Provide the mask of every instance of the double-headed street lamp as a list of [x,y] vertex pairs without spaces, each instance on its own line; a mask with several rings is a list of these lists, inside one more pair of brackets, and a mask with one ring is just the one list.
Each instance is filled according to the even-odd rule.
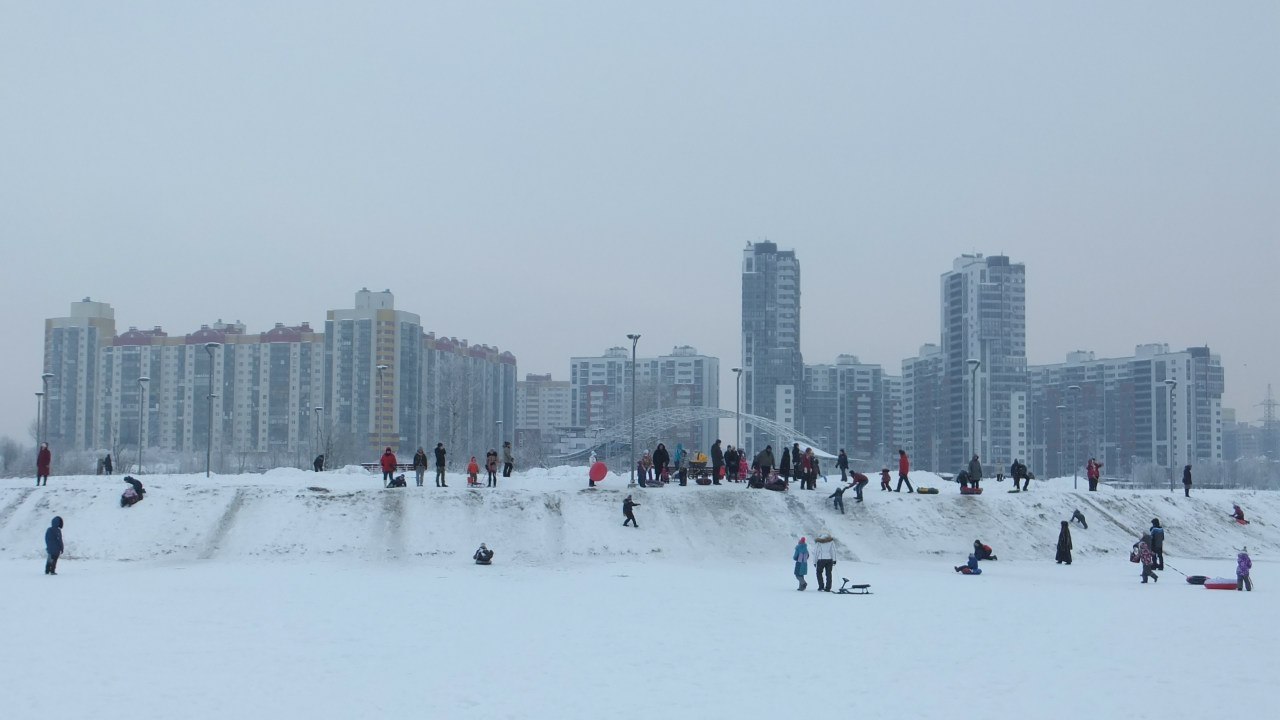
[[970,436],[974,447],[972,453],[981,455],[979,450],[980,444],[980,438],[978,438],[978,425],[977,421],[978,413],[978,397],[976,379],[977,372],[982,363],[981,359],[971,358],[966,361],[971,371],[971,415]]
[[730,370],[736,375],[735,382],[735,412],[736,416],[735,423],[735,442],[740,451],[743,450],[741,420],[740,399],[743,368],[735,367]]
[[631,374],[631,439],[630,480],[628,487],[636,486],[635,468],[636,462],[635,458],[636,448],[636,376],[637,372],[636,361],[636,348],[641,335],[636,333],[626,335],[632,343]]
[[1169,472],[1170,480],[1170,492],[1174,492],[1175,482],[1174,484],[1175,470],[1175,452],[1176,448],[1174,436],[1174,417],[1173,412],[1177,381],[1172,379],[1166,379],[1164,382],[1168,390],[1168,403],[1167,407],[1168,423],[1168,459],[1170,468]]
[[214,355],[217,348],[221,347],[221,343],[215,342],[207,342],[204,346],[209,355],[209,372],[207,400],[208,408],[208,417],[206,459],[206,478],[210,478],[211,470],[211,456],[213,421],[213,409],[214,399],[218,397],[212,390],[214,373]]
[[143,425],[147,409],[146,396],[146,391],[150,378],[146,376],[142,376],[137,379],[139,386],[139,418],[138,441],[138,464],[137,471],[139,475],[143,473],[142,467],[144,442],[143,437]]
[[42,383],[43,421],[43,425],[38,424],[37,432],[38,436],[38,444],[47,441],[48,405],[48,388],[49,380],[56,376],[50,372],[46,372],[41,374]]

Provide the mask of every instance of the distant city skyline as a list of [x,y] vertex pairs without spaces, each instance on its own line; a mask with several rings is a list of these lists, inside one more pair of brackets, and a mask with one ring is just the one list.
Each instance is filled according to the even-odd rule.
[[493,8],[393,2],[320,11],[273,3],[114,7],[111,14],[45,4],[11,4],[0,27],[0,104],[21,110],[0,116],[0,291],[11,322],[0,356],[0,433],[27,442],[41,371],[43,321],[85,296],[113,304],[120,324],[186,331],[221,318],[256,331],[323,321],[315,309],[343,305],[351,288],[389,289],[439,334],[494,343],[519,357],[519,372],[564,375],[567,358],[618,345],[638,331],[646,356],[686,344],[721,360],[721,403],[731,402],[731,368],[740,363],[741,253],[747,242],[772,241],[804,258],[803,357],[817,364],[847,353],[892,372],[940,336],[938,280],[960,254],[1008,255],[1027,267],[1027,362],[1058,363],[1074,350],[1127,358],[1139,344],[1213,348],[1227,377],[1223,406],[1255,422],[1269,382],[1280,386],[1280,334],[1272,330],[1280,257],[1280,108],[1271,71],[1280,65],[1280,5],[1273,3],[1125,5],[1089,1],[1070,4],[819,4],[801,7],[732,3],[627,8],[589,3]]

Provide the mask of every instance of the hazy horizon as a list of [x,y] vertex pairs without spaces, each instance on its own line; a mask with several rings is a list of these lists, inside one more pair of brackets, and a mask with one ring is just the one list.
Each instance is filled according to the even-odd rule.
[[396,308],[420,314],[425,330],[500,347],[518,357],[518,371],[566,379],[570,356],[599,354],[639,331],[641,356],[655,356],[685,344],[722,360],[722,405],[734,403],[729,369],[740,359],[740,261],[745,243],[767,239],[798,253],[802,276],[802,351],[809,364],[849,353],[899,375],[902,360],[939,338],[938,278],[961,253],[1006,254],[1027,267],[1027,351],[1030,364],[1061,362],[1072,349],[1125,357],[1142,343],[1211,347],[1226,367],[1225,407],[1256,421],[1268,383],[1279,383],[1280,334],[1274,328],[1280,225],[1280,5],[1273,3],[950,3],[777,5],[772,3],[462,5],[273,3],[0,5],[0,175],[4,292],[15,332],[0,351],[0,434],[26,440],[41,369],[44,322],[84,296],[113,304],[118,330],[159,325],[176,336],[217,320],[245,322],[252,333],[305,321],[321,332],[326,310],[349,307],[360,287],[395,292]]

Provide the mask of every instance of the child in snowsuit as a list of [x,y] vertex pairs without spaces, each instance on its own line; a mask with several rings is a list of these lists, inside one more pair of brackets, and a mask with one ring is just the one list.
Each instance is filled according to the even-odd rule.
[[1087,522],[1084,515],[1077,509],[1073,511],[1071,519],[1073,521],[1079,522],[1083,529],[1087,529]]
[[1252,583],[1250,577],[1251,563],[1251,559],[1247,552],[1247,547],[1242,549],[1238,555],[1238,559],[1236,572],[1237,576],[1237,591],[1245,590],[1252,591]]
[[624,527],[629,524],[638,529],[638,523],[635,518],[632,509],[640,504],[633,502],[631,495],[629,495],[624,499],[623,506],[623,511],[625,519],[623,525]]
[[52,519],[51,525],[46,531],[45,537],[47,556],[45,575],[56,575],[56,567],[58,559],[64,550],[62,531],[64,524],[63,520],[59,515]]
[[883,468],[881,472],[881,480],[880,487],[881,491],[892,491],[890,474],[888,468]]
[[1061,528],[1057,543],[1056,554],[1056,563],[1070,565],[1072,562],[1072,551],[1073,547],[1069,527],[1069,521],[1061,521]]
[[793,554],[794,568],[794,574],[799,583],[797,590],[802,591],[807,588],[807,583],[805,579],[807,572],[809,555],[805,537],[801,537],[797,545]]
[[1142,537],[1134,546],[1132,554],[1136,556],[1142,567],[1141,583],[1145,585],[1148,581],[1148,577],[1158,582],[1158,577],[1154,572],[1154,556],[1150,549],[1150,535],[1144,534]]
[[468,487],[479,487],[478,479],[479,467],[475,456],[472,456],[467,467],[468,483]]
[[843,500],[843,495],[846,490],[853,486],[852,484],[844,486],[840,486],[830,495],[828,497],[833,500],[834,507],[839,510],[841,514],[845,514],[845,510]]
[[978,565],[978,559],[976,555],[970,554],[966,565],[958,566],[954,568],[956,572],[967,575],[980,575],[982,572]]
[[475,554],[474,553],[473,558],[478,565],[491,565],[494,552],[487,548],[486,544],[481,543]]

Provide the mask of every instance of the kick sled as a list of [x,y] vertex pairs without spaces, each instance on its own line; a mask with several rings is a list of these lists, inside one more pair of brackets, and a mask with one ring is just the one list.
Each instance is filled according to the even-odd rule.
[[857,584],[849,585],[849,578],[842,578],[842,585],[834,594],[854,594],[861,595],[870,594],[870,584]]

